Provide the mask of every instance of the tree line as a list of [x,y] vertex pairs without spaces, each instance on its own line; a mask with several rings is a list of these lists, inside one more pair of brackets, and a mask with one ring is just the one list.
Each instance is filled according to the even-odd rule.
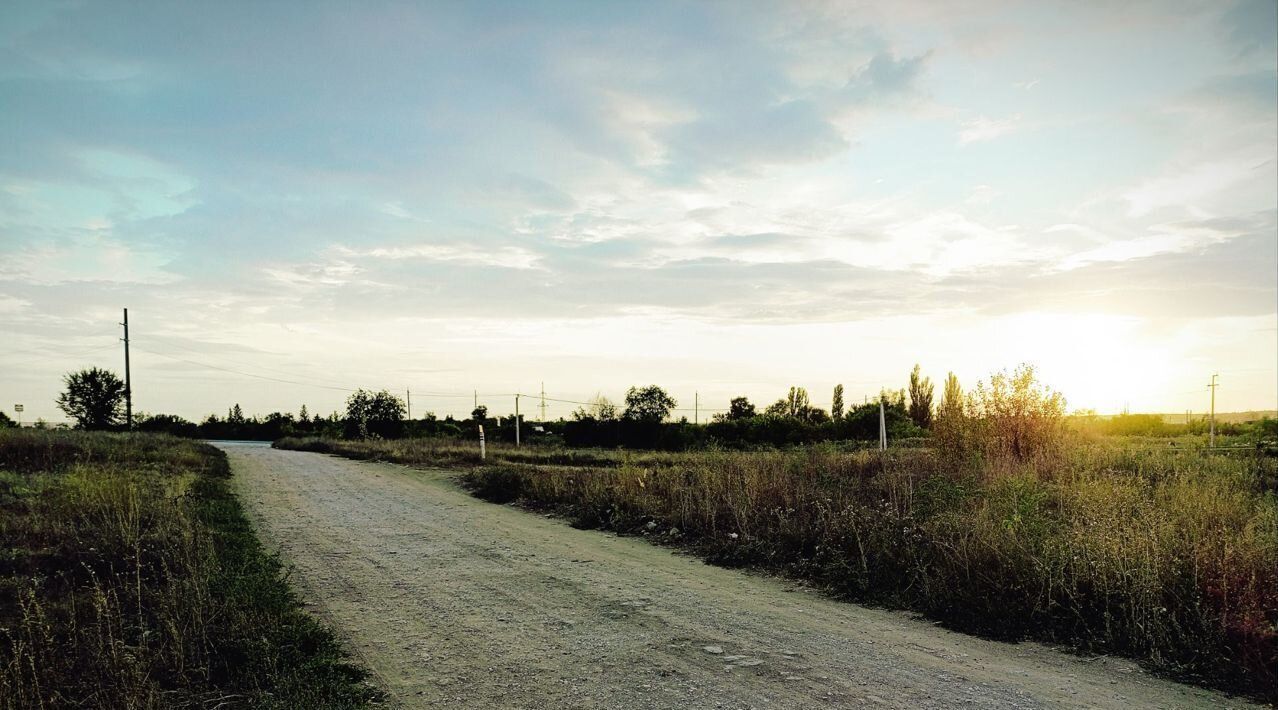
[[[543,422],[520,419],[520,440],[580,447],[619,447],[678,451],[715,446],[725,448],[779,447],[833,441],[877,441],[881,412],[890,441],[928,437],[956,461],[971,457],[1028,460],[1055,454],[1066,426],[1064,396],[1039,382],[1032,366],[997,372],[965,392],[953,372],[946,375],[938,402],[934,385],[917,363],[909,374],[906,387],[896,390],[883,389],[874,400],[849,405],[843,385],[834,385],[828,410],[814,404],[806,388],[795,386],[761,410],[745,396],[734,397],[727,408],[702,425],[673,417],[679,402],[658,384],[629,388],[621,405],[599,395],[575,410],[569,418]],[[296,414],[275,411],[262,417],[245,415],[238,403],[229,408],[225,416],[211,415],[196,423],[174,415],[137,413],[135,429],[197,438],[275,440],[289,435],[355,439],[435,436],[475,438],[481,425],[490,441],[515,441],[516,422],[514,416],[490,417],[486,406],[478,405],[467,419],[424,417],[408,421],[405,401],[388,391],[359,390],[348,396],[344,411],[313,415],[304,404]],[[122,429],[124,383],[112,372],[96,367],[66,374],[57,404],[80,429]],[[1080,428],[1101,433],[1172,435],[1169,425],[1155,426],[1146,414],[1097,422],[1083,418]]]

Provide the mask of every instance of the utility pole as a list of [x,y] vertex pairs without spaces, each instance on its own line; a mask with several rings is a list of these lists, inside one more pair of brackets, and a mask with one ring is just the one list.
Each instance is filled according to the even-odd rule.
[[478,390],[474,390],[473,393],[474,393],[473,408],[476,409],[478,408],[477,391]]
[[544,380],[541,384],[540,395],[540,420],[543,424],[546,420],[546,404],[544,388]]
[[128,312],[127,308],[123,308],[123,332],[125,371],[125,392],[126,414],[126,428],[131,431],[133,422],[132,411],[132,399],[130,366]]
[[699,423],[699,392],[694,391],[694,425]]
[[411,389],[406,389],[406,399],[407,417],[410,422],[412,420],[411,411]]
[[1217,382],[1218,374],[1213,374],[1211,381],[1208,387],[1211,391],[1211,408],[1210,431],[1210,447],[1215,448],[1216,433],[1215,418],[1215,399],[1216,389],[1219,385]]
[[515,442],[517,447],[519,447],[521,443],[520,436],[520,422],[519,405],[520,395],[515,393]]

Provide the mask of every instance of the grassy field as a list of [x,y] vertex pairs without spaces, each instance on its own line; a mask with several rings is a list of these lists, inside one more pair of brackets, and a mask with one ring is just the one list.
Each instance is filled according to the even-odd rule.
[[1083,652],[1125,654],[1165,674],[1274,701],[1278,692],[1278,459],[1245,452],[1211,453],[1192,438],[1176,441],[1078,436],[1051,462],[1022,467],[973,462],[956,467],[926,447],[855,453],[822,446],[785,451],[669,454],[490,448],[488,465],[480,466],[473,444],[441,441],[284,441],[282,446],[419,465],[468,466],[467,482],[481,497],[559,512],[583,527],[606,528],[691,548],[717,563],[769,569],[803,578],[847,598],[918,611],[960,629],[1009,639],[1032,638],[1066,644]]
[[361,708],[376,697],[362,671],[346,662],[333,636],[305,613],[283,579],[279,563],[260,547],[229,487],[229,470],[222,452],[207,445],[158,435],[12,430],[0,430],[0,708],[100,707],[105,708],[239,707],[268,708]]

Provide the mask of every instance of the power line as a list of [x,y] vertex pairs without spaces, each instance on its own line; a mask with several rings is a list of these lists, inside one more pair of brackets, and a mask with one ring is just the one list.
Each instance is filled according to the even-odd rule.
[[305,382],[251,373],[187,359],[135,346],[136,349],[154,355],[197,366],[243,376],[282,383],[313,387],[332,390],[350,392],[357,392],[357,388],[340,387],[310,382]]
[[[593,406],[595,402],[589,402],[550,397],[551,396],[544,396],[545,401],[552,402],[556,402],[589,406]],[[722,412],[731,411],[728,409],[721,409],[700,407],[699,411],[714,412]],[[695,408],[687,408],[673,407],[670,411],[697,411]],[[519,393],[519,395],[524,397],[533,396],[541,397],[543,395],[530,395]],[[487,395],[492,397],[505,396],[514,396],[514,393],[505,395]]]
[[[356,392],[362,388],[348,387],[318,382],[276,377],[225,367],[161,352],[147,348],[138,347],[135,342],[133,347],[146,353],[205,368],[238,375],[275,382],[347,392]],[[442,392],[417,391],[418,397],[449,398],[470,398],[469,394]],[[493,396],[505,396],[503,395],[489,395]]]
[[23,354],[29,354],[38,352],[51,353],[57,356],[69,358],[82,356],[95,353],[109,349],[114,349],[116,346],[117,337],[112,337],[113,342],[109,344],[96,346],[87,349],[70,351],[59,351],[53,348],[45,347],[32,348],[24,351],[19,351],[3,354],[2,358],[5,359]]
[[[167,347],[172,347],[195,353],[207,358],[212,358],[227,363],[244,367],[248,367],[259,370],[287,375],[295,375],[295,371],[284,370],[254,363],[249,363],[236,360],[212,353],[208,353],[201,350],[164,339],[161,339],[156,342]],[[329,380],[321,380],[332,384],[336,384]],[[153,336],[150,340],[157,341]],[[320,378],[313,378],[319,381]]]

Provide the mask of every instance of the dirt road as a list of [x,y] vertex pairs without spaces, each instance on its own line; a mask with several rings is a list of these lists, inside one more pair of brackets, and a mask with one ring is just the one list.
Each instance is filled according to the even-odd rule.
[[1247,707],[1242,701],[1148,677],[1128,661],[1078,659],[1034,644],[1003,644],[954,633],[903,615],[829,600],[782,580],[720,569],[638,540],[570,528],[565,523],[471,498],[443,471],[422,471],[252,445],[226,444],[241,496],[267,545],[280,550],[304,596],[373,671],[393,701],[403,707],[478,708],[834,708]]

